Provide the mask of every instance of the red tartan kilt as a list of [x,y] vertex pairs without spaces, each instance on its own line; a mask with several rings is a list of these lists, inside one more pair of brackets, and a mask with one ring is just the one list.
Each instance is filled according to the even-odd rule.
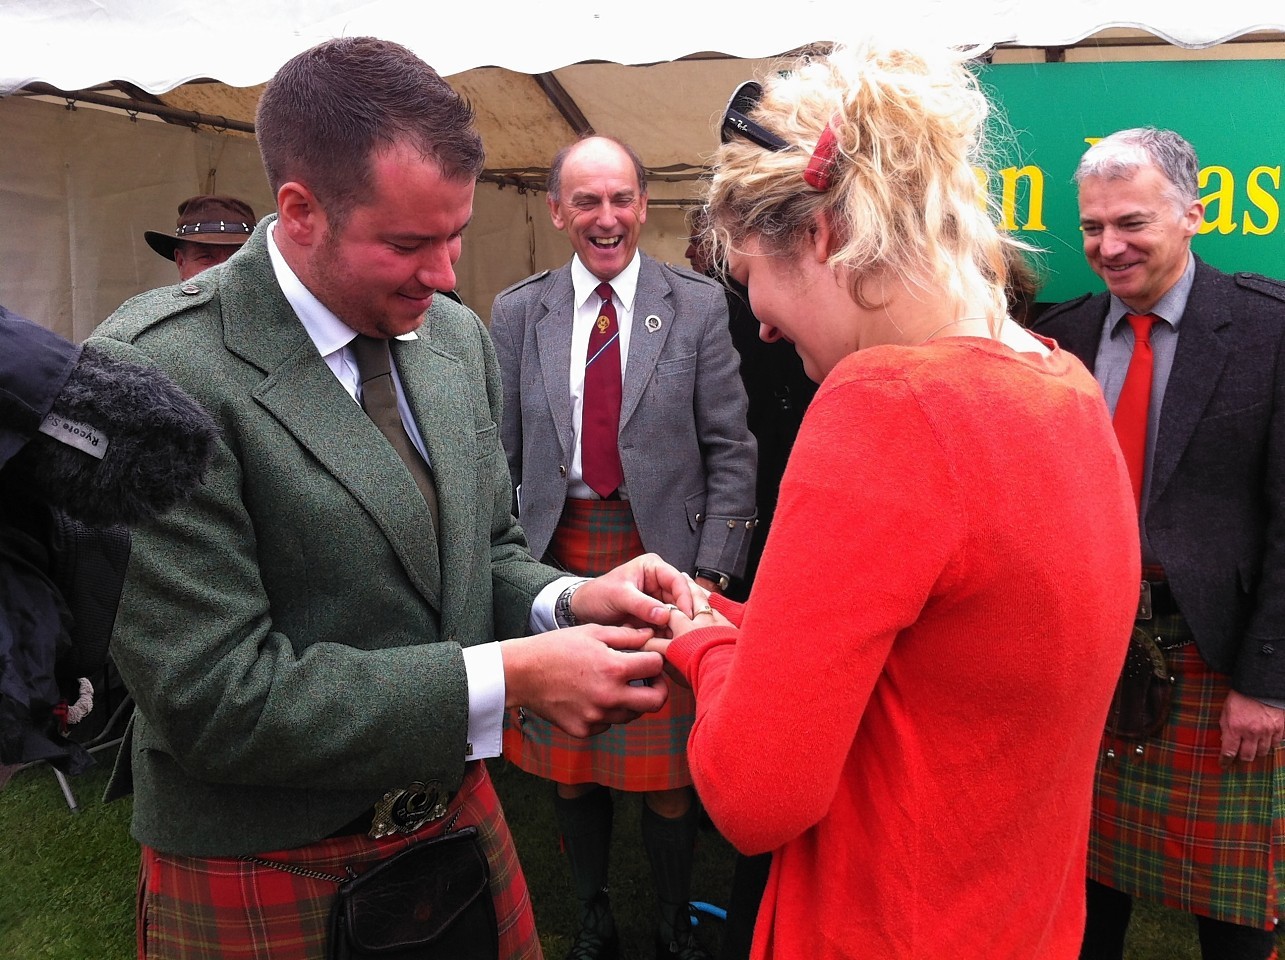
[[[336,881],[304,877],[235,857],[189,857],[162,853],[144,845],[139,875],[137,927],[139,960],[253,960],[269,956],[274,960],[324,960]],[[500,957],[506,960],[542,960],[528,889],[504,815],[483,762],[470,763],[460,789],[449,806],[447,816],[410,836],[395,836],[374,840],[358,835],[329,839],[301,848],[258,854],[258,858],[341,878],[349,867],[358,875],[411,845],[439,834],[458,809],[457,826],[476,825],[490,868],[490,883],[499,929]]]
[[[1139,743],[1104,735],[1096,777],[1088,866],[1089,877],[1115,889],[1183,911],[1262,929],[1273,928],[1285,882],[1285,858],[1280,857],[1285,836],[1285,755],[1279,747],[1266,757],[1225,770],[1220,767],[1220,714],[1230,687],[1229,678],[1208,668],[1193,642],[1165,654],[1175,681],[1173,709],[1160,734]],[[1158,618],[1151,630],[1164,636],[1178,636],[1188,629],[1178,616]]]
[[[597,783],[621,790],[637,792],[667,790],[692,784],[686,757],[686,745],[694,715],[694,699],[690,690],[670,683],[668,701],[662,709],[588,739],[573,738],[535,715],[511,709],[506,717],[503,742],[504,757],[529,773],[563,784]],[[645,552],[628,501],[568,500],[545,558],[576,575],[597,576]]]

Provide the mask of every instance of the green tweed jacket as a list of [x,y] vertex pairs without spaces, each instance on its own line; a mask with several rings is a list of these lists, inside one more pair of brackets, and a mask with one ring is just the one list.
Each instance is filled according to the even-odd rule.
[[488,334],[475,313],[437,296],[416,341],[391,342],[400,376],[433,464],[441,510],[440,544],[413,480],[396,454],[327,367],[275,282],[265,243],[268,218],[227,265],[128,301],[89,340],[120,358],[158,366],[207,407],[223,431],[211,471],[193,499],[137,532],[112,646],[116,662],[138,705],[108,796],[134,788],[134,837],[160,850],[191,855],[230,856],[298,846],[326,836],[395,787],[433,779],[453,790],[464,776],[468,691],[461,647],[526,633],[532,598],[559,574],[532,560],[512,514],[509,473],[498,433],[503,390]]

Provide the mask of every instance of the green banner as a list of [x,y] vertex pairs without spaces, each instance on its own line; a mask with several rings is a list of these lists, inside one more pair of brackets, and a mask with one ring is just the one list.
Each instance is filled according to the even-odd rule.
[[993,140],[1002,150],[1001,167],[983,172],[992,198],[999,202],[1006,227],[1045,252],[1041,259],[1047,279],[1039,300],[1056,302],[1105,287],[1083,259],[1073,172],[1088,143],[1123,128],[1150,126],[1172,129],[1193,143],[1201,164],[1200,184],[1206,219],[1192,247],[1199,256],[1225,271],[1249,271],[1285,279],[1285,231],[1280,222],[1281,173],[1285,155],[1285,117],[1280,106],[1285,84],[1285,60],[1011,64],[984,67],[980,74],[1001,115]]

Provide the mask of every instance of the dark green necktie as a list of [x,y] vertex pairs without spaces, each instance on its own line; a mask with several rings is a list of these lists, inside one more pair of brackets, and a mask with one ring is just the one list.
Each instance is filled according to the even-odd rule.
[[440,529],[437,494],[431,472],[409,437],[399,413],[395,386],[391,370],[391,357],[387,340],[358,335],[350,344],[356,363],[361,389],[361,406],[386,438],[408,469],[428,506],[435,532]]

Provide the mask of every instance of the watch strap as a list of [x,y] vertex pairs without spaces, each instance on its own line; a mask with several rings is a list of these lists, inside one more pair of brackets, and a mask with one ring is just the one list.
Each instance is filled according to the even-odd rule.
[[580,622],[572,610],[571,603],[573,595],[586,581],[582,580],[568,586],[559,594],[554,606],[554,619],[557,626],[563,628],[578,626]]
[[730,576],[721,572],[707,568],[699,567],[695,569],[695,577],[707,580],[715,584],[720,591],[725,591],[730,584]]

